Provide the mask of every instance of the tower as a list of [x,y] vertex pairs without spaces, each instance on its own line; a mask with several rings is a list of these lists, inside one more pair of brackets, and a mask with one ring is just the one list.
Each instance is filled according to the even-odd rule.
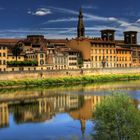
[[77,33],[77,37],[80,38],[81,37],[85,37],[85,29],[83,19],[83,15],[82,8],[80,8],[78,19]]
[[84,137],[86,126],[86,120],[82,119],[80,121],[81,127],[82,137]]
[[127,44],[137,44],[137,32],[135,31],[127,31],[125,32],[124,33],[124,43]]
[[115,30],[108,29],[106,30],[101,30],[101,36],[102,40],[107,41],[114,41],[115,39]]

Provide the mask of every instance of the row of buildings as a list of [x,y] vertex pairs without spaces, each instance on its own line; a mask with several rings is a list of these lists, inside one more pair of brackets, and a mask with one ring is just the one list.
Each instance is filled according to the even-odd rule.
[[[67,39],[47,39],[42,35],[30,35],[26,37],[28,38],[22,39],[0,39],[0,71],[14,71],[45,70],[69,69],[77,69],[81,68],[85,69],[96,68],[103,68],[132,67],[136,67],[140,66],[140,45],[137,44],[137,31],[128,31],[124,32],[124,40],[115,40],[115,30],[106,29],[101,31],[101,37],[95,38],[90,38],[85,36],[85,29],[84,25],[82,9],[80,9],[79,16],[78,15],[77,38]],[[14,61],[22,63],[22,65],[12,65]],[[34,62],[29,65],[25,65],[27,64],[21,62],[29,62]],[[15,52],[16,48],[19,51]]]

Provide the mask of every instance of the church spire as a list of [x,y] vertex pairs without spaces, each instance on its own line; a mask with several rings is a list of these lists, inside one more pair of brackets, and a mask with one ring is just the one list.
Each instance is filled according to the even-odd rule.
[[82,8],[80,8],[78,19],[77,33],[77,37],[85,37],[85,31],[83,19],[83,15]]
[[80,120],[81,128],[82,136],[84,139],[86,125],[86,120],[82,119]]

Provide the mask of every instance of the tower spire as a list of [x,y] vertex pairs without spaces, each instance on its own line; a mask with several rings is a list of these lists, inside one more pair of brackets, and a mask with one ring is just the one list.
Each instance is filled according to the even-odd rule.
[[86,125],[86,120],[82,119],[80,120],[81,128],[82,136],[84,139]]
[[85,30],[83,18],[82,6],[79,11],[78,21],[77,32],[77,36],[78,38],[83,37],[85,37]]

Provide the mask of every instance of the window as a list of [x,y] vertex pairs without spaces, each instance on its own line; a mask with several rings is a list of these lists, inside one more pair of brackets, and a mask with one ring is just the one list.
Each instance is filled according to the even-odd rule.
[[108,56],[106,56],[106,60],[108,60]]
[[77,65],[77,63],[69,63],[70,66],[75,65]]
[[101,56],[99,56],[99,61],[101,61]]
[[43,65],[44,64],[44,60],[42,58],[40,61],[40,65]]
[[108,53],[108,48],[106,51],[107,55]]
[[6,65],[6,61],[4,59],[3,61],[3,65]]
[[95,61],[97,61],[97,56],[95,56]]
[[7,54],[3,53],[3,57],[7,56],[5,55]]
[[40,58],[43,58],[43,54],[40,54]]

